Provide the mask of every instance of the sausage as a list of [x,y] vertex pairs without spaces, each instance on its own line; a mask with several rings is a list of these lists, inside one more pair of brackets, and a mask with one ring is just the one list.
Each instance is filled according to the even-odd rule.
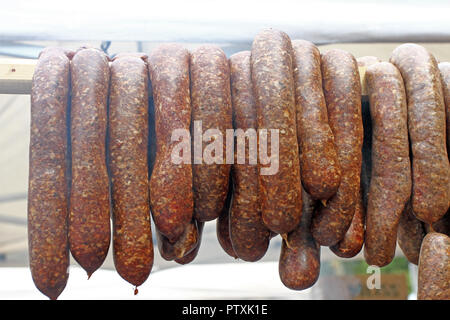
[[286,239],[283,239],[279,261],[279,275],[282,282],[286,287],[296,290],[303,290],[313,286],[319,277],[320,267],[320,247],[313,238],[310,231],[311,221],[317,202],[313,200],[309,194],[302,190],[302,196],[303,204],[301,221],[294,231],[289,233]]
[[397,239],[398,237],[398,244],[402,251],[405,256],[409,262],[417,265],[419,259],[420,249],[422,242],[425,235],[425,230],[423,225],[421,221],[416,218],[412,212],[411,205],[409,201],[405,207],[402,214],[399,222]]
[[341,178],[341,173],[333,134],[329,125],[325,99],[323,94],[320,64],[320,53],[317,47],[309,41],[297,40],[292,41],[294,56],[293,64],[294,70],[294,78],[297,124],[297,137],[299,146],[301,179],[303,187],[314,199],[326,200],[335,194],[339,186]]
[[[193,184],[194,196],[194,216],[199,221],[208,221],[216,219],[220,214],[227,196],[230,165],[225,163],[226,149],[226,143],[222,143],[225,139],[227,129],[232,129],[232,115],[229,66],[225,53],[219,47],[211,45],[203,45],[191,53],[190,60],[191,91],[192,109],[192,128],[194,144]],[[211,136],[206,135],[209,129],[219,132],[211,132]],[[212,141],[206,145],[205,141]],[[214,149],[216,144],[220,145]]]
[[443,62],[438,64],[439,69],[440,71],[443,89],[446,114],[446,134],[447,148],[447,152],[450,160],[450,153],[449,155],[450,145],[450,63],[448,62]]
[[450,211],[447,211],[447,213],[441,219],[436,222],[430,227],[430,225],[425,224],[425,229],[427,233],[432,232],[436,232],[444,234],[448,236],[450,236]]
[[406,96],[402,78],[396,67],[388,62],[383,62],[369,66],[366,71],[366,80],[369,97],[373,132],[372,145],[372,169],[368,200],[364,254],[366,262],[370,265],[384,266],[390,263],[395,255],[397,232],[399,220],[406,203],[411,195],[411,166],[409,156],[409,146],[407,122],[407,115]]
[[[236,160],[232,167],[233,194],[230,215],[230,238],[234,252],[240,258],[246,261],[256,261],[262,258],[267,251],[270,239],[270,232],[263,222],[258,200],[258,168],[255,164],[257,159],[251,152],[256,152],[256,127],[256,108],[252,90],[250,67],[250,51],[244,51],[232,55],[229,60],[230,67],[233,116],[235,130],[242,130],[243,134],[253,131],[255,145],[251,147],[250,137],[247,145],[244,134],[242,140],[238,139],[238,146],[235,156]],[[244,148],[239,150],[241,144],[245,144]],[[239,163],[242,156],[244,163]],[[250,160],[255,161],[253,165]]]
[[67,125],[69,90],[69,67],[70,61],[62,48],[45,48],[40,55],[32,78],[31,101],[31,119],[29,161],[28,202],[28,240],[30,268],[33,280],[37,288],[48,297],[53,300],[57,298],[65,288],[68,278],[69,257],[67,229],[68,209],[68,185],[67,181],[68,171],[67,160],[68,156]]
[[232,196],[233,192],[232,187],[232,182],[230,182],[229,191],[227,195],[226,201],[224,206],[216,222],[216,233],[218,241],[221,246],[226,253],[233,258],[237,259],[238,257],[234,250],[230,237],[230,206],[232,201]]
[[192,251],[185,255],[181,258],[175,260],[176,263],[183,265],[191,263],[197,256],[200,248],[202,236],[203,229],[205,224],[206,223],[197,221],[198,239],[195,247]]
[[[300,223],[302,203],[301,198],[301,184],[299,160],[299,152],[297,139],[295,97],[293,71],[293,49],[288,35],[281,31],[266,29],[256,35],[252,45],[251,54],[251,70],[253,90],[257,108],[257,124],[259,132],[259,172],[258,189],[263,221],[269,229],[276,233],[283,234],[290,232]],[[261,163],[261,146],[264,142],[260,131],[271,129],[278,130],[279,141],[278,146],[278,154],[271,152],[271,167],[267,168],[265,164]],[[267,144],[267,151],[272,149],[272,134]],[[270,172],[264,172],[266,168]]]
[[72,58],[71,69],[72,97],[71,102],[71,138],[72,160],[72,181],[70,199],[69,228],[69,241],[71,254],[87,273],[89,277],[101,266],[107,255],[110,243],[110,207],[109,184],[105,156],[106,152],[105,147],[107,120],[107,104],[110,73],[107,56],[98,49],[80,49]]
[[418,300],[450,300],[450,238],[443,234],[433,232],[426,235],[423,241],[420,253],[418,275],[418,289],[417,296]]
[[368,67],[379,62],[382,62],[382,60],[375,56],[362,56],[364,57],[359,57],[356,59],[358,67]]
[[[182,46],[177,44],[163,44],[151,53],[149,57],[149,68],[152,85],[155,109],[156,157],[150,181],[150,192],[151,210],[155,224],[159,231],[172,242],[176,241],[183,233],[186,226],[192,218],[194,209],[193,195],[190,138],[182,142],[172,140],[175,129],[184,130],[189,133],[191,117],[191,111],[189,81],[189,51]],[[177,152],[177,146],[187,141],[186,147],[181,152],[187,152],[187,161],[174,162],[173,153]]]
[[336,244],[330,247],[331,251],[340,257],[345,258],[350,258],[356,256],[360,252],[362,248],[364,243],[365,231],[365,209],[363,203],[362,189],[361,188],[358,200],[356,204],[355,211],[351,224],[345,235],[343,239]]
[[442,87],[439,72],[435,58],[424,47],[414,44],[403,44],[395,49],[392,54],[390,60],[399,69],[404,80],[408,102],[408,126],[412,152],[412,174],[413,178],[412,195],[412,209],[417,218],[425,223],[432,224],[441,218],[447,211],[449,207],[450,193],[450,169],[446,146],[445,110]]
[[361,112],[361,90],[359,74],[355,58],[348,52],[338,49],[334,49],[322,55],[321,60],[323,86],[327,107],[329,123],[334,135],[338,154],[338,158],[342,172],[340,185],[336,194],[328,200],[326,206],[321,206],[317,211],[312,220],[312,233],[315,240],[321,245],[332,246],[344,237],[352,221],[359,192],[362,155],[363,130]]
[[161,257],[169,261],[182,258],[194,250],[198,243],[200,237],[198,223],[195,219],[191,219],[191,220],[185,228],[183,234],[178,238],[176,242],[172,243],[163,235],[156,229],[157,238],[158,242],[158,247]]
[[147,56],[143,54],[139,55],[134,54],[126,55],[122,54],[111,63],[111,83],[109,99],[109,147],[108,147],[113,219],[113,250],[115,267],[121,277],[135,286],[141,285],[148,277],[152,268],[154,255],[150,219],[147,158],[148,122],[148,81]]

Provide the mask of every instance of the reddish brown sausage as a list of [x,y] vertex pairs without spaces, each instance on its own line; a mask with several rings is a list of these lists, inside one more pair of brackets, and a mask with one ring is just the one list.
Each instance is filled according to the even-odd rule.
[[418,289],[417,298],[420,300],[450,300],[450,238],[443,234],[433,232],[426,235],[423,241],[420,252],[418,276]]
[[399,222],[397,239],[398,237],[398,244],[408,261],[414,264],[418,264],[419,257],[421,244],[423,239],[425,235],[425,230],[423,225],[421,221],[416,218],[412,212],[410,203],[409,201],[406,205]]
[[176,44],[165,44],[160,46],[149,55],[149,66],[152,88],[154,93],[156,142],[157,144],[156,157],[150,181],[150,196],[152,213],[155,224],[159,231],[172,242],[176,241],[183,233],[186,226],[192,218],[193,212],[192,172],[190,146],[189,142],[183,156],[188,160],[174,163],[173,153],[180,154],[175,149],[181,144],[178,140],[172,141],[174,130],[183,128],[189,134],[191,115],[189,80],[189,53],[183,46]]
[[363,130],[361,112],[361,90],[359,74],[355,58],[349,53],[342,50],[334,49],[322,55],[322,70],[323,86],[327,107],[330,126],[333,132],[342,173],[341,182],[337,192],[327,203],[325,207],[319,208],[312,220],[312,234],[316,241],[322,245],[330,246],[335,244],[344,237],[352,221],[359,193],[362,155]]
[[[190,62],[192,113],[193,149],[194,158],[193,173],[194,207],[194,216],[199,221],[208,221],[216,219],[220,214],[227,196],[230,165],[225,163],[226,151],[226,129],[232,129],[232,116],[229,67],[225,53],[218,47],[211,45],[204,45],[192,52]],[[216,141],[220,142],[220,138],[210,136],[209,143],[205,143],[208,137],[204,135],[202,143],[200,135],[209,129],[218,129],[223,139],[223,154],[208,151],[207,146],[214,147]]]
[[409,146],[407,122],[407,115],[406,96],[402,78],[396,67],[388,62],[383,62],[369,66],[366,71],[366,80],[369,97],[372,123],[372,169],[368,200],[366,223],[365,246],[364,254],[366,262],[370,265],[385,266],[391,262],[395,254],[398,223],[403,210],[411,194],[411,166],[409,156]]
[[195,247],[192,251],[185,255],[181,258],[175,260],[178,264],[182,264],[183,265],[191,263],[197,256],[200,248],[203,230],[205,222],[198,222],[197,220],[198,239]]
[[365,229],[365,209],[363,203],[362,191],[360,188],[360,194],[355,208],[355,212],[353,217],[352,222],[343,239],[339,241],[336,245],[329,247],[337,256],[344,258],[350,258],[356,256],[360,252],[362,248],[364,243]]
[[71,65],[72,98],[71,105],[71,137],[72,159],[72,181],[70,201],[69,228],[69,240],[71,252],[76,261],[85,269],[89,277],[100,267],[106,257],[110,243],[110,210],[109,185],[105,155],[105,143],[107,123],[107,104],[110,73],[107,56],[97,49],[82,49],[74,55]]
[[148,277],[153,265],[153,249],[150,219],[148,180],[147,155],[148,125],[148,70],[145,55],[138,56],[134,54],[116,56],[111,65],[111,84],[109,100],[109,157],[113,218],[113,249],[115,266],[120,276],[135,286],[141,285]]
[[[270,230],[282,234],[292,231],[300,223],[301,213],[301,184],[296,123],[295,97],[293,73],[293,52],[291,42],[288,36],[283,32],[270,29],[265,29],[256,36],[253,42],[251,53],[251,69],[253,90],[257,108],[257,123],[260,134],[262,129],[268,130],[273,129],[278,130],[279,136],[278,151],[278,158],[272,154],[272,164],[267,175],[262,171],[268,167],[261,163],[261,134],[259,142],[259,194],[263,221]],[[267,150],[271,150],[271,136],[267,142]]]
[[333,134],[329,125],[325,99],[323,94],[320,61],[320,53],[317,47],[309,41],[297,40],[292,41],[294,56],[294,78],[296,105],[297,127],[297,133],[299,148],[302,186],[315,199],[326,200],[336,193],[340,183],[341,175]]
[[198,222],[194,219],[192,219],[185,228],[183,233],[176,242],[172,243],[163,235],[157,230],[156,231],[158,243],[158,247],[160,254],[164,259],[169,261],[182,258],[188,254],[195,249],[198,244],[200,235],[199,230]]
[[408,126],[412,152],[412,172],[413,176],[412,197],[412,209],[417,218],[426,223],[431,224],[440,219],[446,212],[449,207],[450,193],[450,169],[446,146],[445,110],[442,86],[436,60],[425,48],[415,44],[403,44],[395,49],[392,54],[390,60],[401,72],[405,85],[408,102]]
[[[257,139],[256,132],[257,125],[256,120],[256,108],[252,90],[250,67],[250,51],[244,51],[233,55],[229,58],[231,79],[231,86],[234,127],[237,131],[242,130],[242,135],[237,137],[236,160],[232,167],[233,185],[233,195],[230,216],[230,237],[234,251],[238,257],[246,261],[256,261],[263,257],[267,250],[270,238],[269,231],[262,220],[258,199],[258,168],[256,164]],[[250,138],[247,142],[243,134],[254,131],[254,147],[250,146]],[[244,148],[239,151],[240,144],[246,144]],[[244,163],[239,163],[241,157]],[[249,160],[255,161],[252,165]],[[255,155],[249,155],[254,151]]]
[[443,62],[438,65],[440,71],[443,88],[444,98],[446,113],[446,132],[447,148],[447,152],[450,158],[450,152],[449,154],[450,146],[450,63],[448,62]]
[[67,120],[69,92],[69,66],[70,62],[63,49],[59,48],[46,48],[40,55],[32,78],[31,101],[31,120],[29,162],[28,208],[28,228],[29,262],[33,280],[36,286],[40,291],[51,299],[56,299],[66,286],[68,276],[69,258],[67,229],[68,207],[67,160],[68,145],[67,136]]
[[320,247],[313,238],[310,231],[311,220],[317,203],[303,190],[302,198],[303,200],[303,207],[301,221],[295,230],[289,233],[286,239],[283,240],[279,262],[279,273],[282,283],[288,288],[296,290],[303,290],[312,286],[318,280],[320,269]]
[[231,181],[230,184],[230,189],[227,195],[226,201],[221,213],[218,218],[216,224],[216,233],[218,241],[221,246],[226,253],[230,256],[236,259],[238,258],[233,248],[232,243],[230,237],[230,207],[232,200],[232,194]]

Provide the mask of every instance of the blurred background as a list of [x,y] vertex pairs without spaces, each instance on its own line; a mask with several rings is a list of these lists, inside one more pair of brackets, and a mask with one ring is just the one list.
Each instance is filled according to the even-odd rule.
[[[373,55],[387,61],[394,47],[405,42],[421,43],[441,61],[450,61],[450,2],[445,0],[416,1],[412,0],[396,1],[297,1],[171,1],[159,2],[130,0],[126,1],[29,1],[17,0],[1,7],[0,14],[0,58],[16,58],[35,59],[45,46],[59,46],[74,49],[87,44],[104,50],[110,55],[130,51],[149,52],[161,42],[183,42],[190,50],[203,43],[219,44],[228,55],[251,48],[252,39],[261,28],[272,27],[285,31],[293,39],[304,39],[314,42],[323,53],[333,47],[346,50],[357,56]],[[208,222],[205,227],[201,248],[198,257],[191,265],[183,266],[163,260],[155,247],[155,263],[149,279],[140,287],[138,296],[133,296],[133,288],[115,272],[111,251],[103,266],[87,281],[86,275],[73,260],[68,284],[60,299],[255,299],[359,299],[376,298],[397,299],[415,298],[417,267],[408,264],[398,247],[393,263],[381,269],[383,288],[376,297],[364,291],[366,279],[369,275],[361,253],[351,259],[339,259],[327,248],[322,248],[321,276],[314,287],[300,292],[292,291],[283,286],[278,275],[278,259],[281,243],[280,237],[274,238],[265,257],[256,263],[243,262],[227,256],[218,243],[215,230],[215,222]],[[0,284],[0,299],[45,299],[33,285],[28,267],[27,216],[28,152],[29,143],[30,95],[0,94]],[[6,72],[0,63],[0,81]]]

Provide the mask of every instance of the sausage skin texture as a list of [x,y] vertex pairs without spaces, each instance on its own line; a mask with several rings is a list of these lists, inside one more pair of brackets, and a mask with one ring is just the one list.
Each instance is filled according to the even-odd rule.
[[[258,167],[254,164],[250,164],[250,153],[257,150],[251,150],[249,143],[244,140],[245,145],[245,163],[241,164],[236,161],[232,166],[233,188],[232,204],[230,214],[230,237],[233,249],[237,256],[245,261],[253,262],[262,258],[267,251],[270,239],[270,232],[263,222],[258,200]],[[231,86],[234,127],[236,129],[241,129],[245,132],[249,129],[254,129],[256,133],[257,126],[256,119],[256,108],[252,90],[250,67],[250,51],[244,51],[233,55],[229,59],[231,79]],[[238,159],[237,150],[235,159]]]
[[396,248],[398,224],[403,210],[411,195],[411,167],[409,155],[409,149],[406,96],[403,81],[400,73],[395,66],[387,62],[383,62],[369,66],[366,71],[366,81],[369,98],[373,132],[372,139],[372,169],[368,200],[364,254],[366,262],[370,265],[384,266],[390,263],[394,257]]
[[417,296],[418,300],[450,300],[450,238],[443,234],[433,232],[426,235],[423,241],[420,252],[418,275],[418,291]]
[[141,285],[148,277],[152,268],[154,258],[150,217],[147,158],[148,122],[148,72],[146,60],[146,56],[141,57],[129,54],[117,56],[111,64],[111,83],[109,99],[109,162],[111,185],[113,220],[113,253],[116,270],[127,281],[136,286]]
[[423,239],[425,235],[425,229],[423,223],[415,217],[412,211],[410,202],[408,202],[405,207],[402,214],[399,222],[397,240],[398,238],[398,244],[402,251],[405,256],[409,262],[417,265],[419,259],[420,249]]
[[107,123],[107,106],[110,72],[107,56],[97,49],[81,49],[74,55],[71,65],[72,94],[71,105],[71,137],[72,159],[72,180],[70,200],[69,227],[69,236],[70,250],[74,258],[85,270],[89,277],[100,267],[105,259],[109,249],[111,233],[110,218],[109,181],[105,156],[105,143]]
[[424,47],[414,44],[403,44],[395,49],[392,54],[390,60],[401,72],[405,85],[408,103],[408,126],[412,152],[412,173],[413,177],[412,198],[412,209],[417,218],[426,223],[431,224],[439,220],[447,211],[449,207],[450,191],[450,169],[446,146],[445,110],[442,87],[439,72],[435,58]]
[[326,200],[335,194],[339,186],[341,178],[341,173],[333,134],[329,125],[326,104],[322,88],[322,81],[320,63],[320,53],[317,47],[309,41],[297,40],[292,41],[294,56],[293,64],[294,70],[294,80],[296,104],[297,128],[297,133],[299,148],[302,186],[315,199]]
[[65,288],[68,278],[69,257],[67,229],[68,209],[67,157],[68,147],[66,122],[68,110],[69,88],[69,59],[62,48],[46,48],[40,55],[32,78],[31,101],[31,119],[29,161],[28,210],[28,240],[30,268],[35,285],[40,291],[52,300],[56,299]]
[[445,106],[446,114],[446,134],[447,148],[447,152],[450,160],[450,152],[449,154],[450,146],[450,62],[443,62],[438,65],[440,71],[443,89]]
[[[199,221],[208,221],[216,219],[220,214],[225,202],[227,194],[230,169],[230,165],[225,163],[226,151],[226,129],[232,129],[232,115],[229,65],[225,53],[219,47],[211,45],[203,45],[191,53],[190,60],[191,91],[192,107],[192,127],[194,143],[193,185],[194,195],[194,217]],[[222,135],[223,141],[223,157],[213,154],[216,161],[210,164],[204,162],[215,159],[206,159],[202,154],[206,147],[215,143],[202,141],[198,142],[202,152],[196,152],[195,136],[203,133],[209,129],[218,129]],[[202,131],[196,130],[195,121],[201,121]],[[212,154],[205,152],[209,158]]]
[[303,207],[301,220],[299,225],[293,231],[288,234],[287,239],[283,239],[279,263],[279,273],[282,283],[288,288],[296,290],[303,290],[312,287],[319,277],[320,267],[320,247],[313,238],[310,231],[311,220],[317,203],[312,199],[310,195],[303,190]]
[[[258,164],[260,170],[258,185],[263,221],[269,229],[276,233],[283,234],[292,231],[300,222],[302,205],[301,196],[301,181],[299,161],[299,151],[297,139],[295,99],[293,72],[293,51],[290,39],[284,32],[270,29],[265,29],[256,35],[252,45],[251,54],[251,70],[253,90],[257,108],[257,120],[258,130],[265,129],[274,129],[279,131],[279,146],[278,159],[272,159],[278,166],[278,171],[272,174],[265,175],[261,174],[263,167],[260,160]],[[267,138],[267,150],[271,150],[271,138]]]
[[362,189],[360,189],[360,193],[358,201],[356,204],[355,211],[352,222],[343,239],[339,241],[336,245],[330,247],[331,251],[340,257],[345,258],[350,258],[356,256],[360,252],[362,248],[364,243],[365,231],[365,209],[363,203]]
[[200,237],[199,232],[198,222],[194,219],[192,219],[185,228],[183,234],[178,238],[176,242],[172,243],[163,235],[157,229],[156,231],[158,243],[158,247],[161,257],[168,261],[182,258],[191,252],[197,245]]
[[[173,130],[178,129],[185,129],[188,133],[190,128],[191,114],[189,79],[189,52],[183,46],[176,44],[163,44],[151,53],[149,57],[149,68],[153,92],[153,96],[155,108],[156,156],[150,181],[150,197],[152,214],[155,224],[159,231],[172,242],[176,241],[183,233],[186,226],[192,218],[193,214],[192,167],[190,163],[184,163],[174,164],[172,154],[179,141],[171,141]],[[189,160],[191,159],[189,146]]]
[[340,164],[342,173],[340,185],[336,194],[327,202],[326,206],[321,206],[313,217],[312,226],[312,235],[320,245],[331,246],[335,244],[344,237],[352,221],[359,192],[362,157],[363,129],[361,111],[361,90],[359,74],[355,58],[348,52],[334,48],[321,56],[323,85],[324,93],[327,104],[329,123],[334,135]]
[[203,229],[205,224],[206,223],[197,221],[198,238],[197,243],[195,247],[192,251],[185,255],[181,258],[175,260],[176,263],[183,265],[191,263],[197,256],[200,248],[202,236]]

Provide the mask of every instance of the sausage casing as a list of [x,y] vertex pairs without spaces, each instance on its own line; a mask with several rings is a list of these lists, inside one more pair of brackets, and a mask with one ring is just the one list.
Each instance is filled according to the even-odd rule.
[[[278,130],[279,135],[278,152],[278,159],[273,159],[272,165],[278,165],[278,170],[269,174],[262,174],[263,167],[260,153],[258,165],[260,170],[258,185],[263,221],[270,230],[282,234],[292,231],[300,223],[301,213],[301,182],[299,160],[299,152],[297,139],[295,97],[293,71],[293,52],[291,42],[287,34],[283,32],[270,29],[265,29],[256,36],[253,42],[251,52],[251,69],[253,90],[257,108],[257,123],[259,131],[273,129]],[[272,150],[271,137],[267,143],[267,149]],[[261,134],[259,142],[261,152]]]
[[189,52],[183,46],[176,44],[165,44],[160,46],[149,55],[149,68],[152,86],[155,109],[156,157],[150,181],[150,197],[152,214],[155,224],[159,231],[172,242],[176,241],[183,233],[186,226],[193,217],[192,167],[190,161],[191,157],[190,142],[183,152],[188,152],[188,163],[174,163],[172,153],[176,152],[175,147],[181,143],[177,141],[172,141],[172,135],[176,129],[183,129],[189,133],[191,117],[191,110],[189,80]]
[[230,256],[236,259],[238,258],[233,248],[230,236],[230,207],[232,200],[232,183],[230,180],[230,186],[229,191],[227,195],[225,205],[216,222],[216,233],[218,241],[221,246],[226,253]]
[[195,219],[191,219],[185,228],[183,233],[173,244],[163,235],[157,229],[156,231],[157,233],[158,247],[160,254],[164,259],[169,261],[182,258],[191,252],[198,244],[200,236],[198,223]]
[[256,130],[257,126],[256,119],[256,108],[252,90],[250,67],[250,51],[244,51],[233,55],[229,59],[230,67],[232,100],[234,127],[237,130],[243,130],[244,134],[249,129],[255,133],[254,142],[255,142],[254,149],[250,145],[250,138],[247,145],[245,138],[237,143],[245,143],[244,156],[245,163],[240,163],[236,160],[242,156],[236,154],[241,151],[236,151],[235,162],[232,167],[233,194],[230,215],[230,237],[234,251],[238,257],[246,261],[256,261],[263,257],[267,250],[270,239],[269,230],[263,222],[258,200],[258,169],[257,164],[250,164],[251,152],[256,151]]
[[445,110],[442,86],[439,71],[435,58],[424,47],[414,44],[403,44],[395,49],[392,54],[390,60],[401,72],[405,85],[408,103],[408,127],[412,152],[412,174],[413,178],[412,195],[412,209],[417,218],[425,223],[432,224],[441,218],[446,212],[449,207],[450,193],[450,169],[446,146]]
[[182,265],[188,264],[192,262],[197,256],[200,248],[202,236],[204,225],[206,223],[197,221],[198,239],[194,249],[180,258],[175,259],[175,262]]
[[368,200],[364,254],[366,262],[370,265],[384,266],[390,263],[394,257],[396,248],[398,224],[403,210],[411,194],[411,166],[409,156],[409,146],[407,120],[406,94],[400,73],[395,66],[387,62],[383,62],[369,66],[366,71],[366,80],[369,97],[372,123],[372,169]]
[[341,173],[334,141],[334,137],[328,122],[327,108],[322,88],[322,81],[320,63],[320,53],[317,47],[309,41],[297,40],[292,42],[294,57],[294,80],[296,104],[297,128],[297,133],[299,148],[302,186],[315,199],[326,200],[336,193],[341,179]]
[[333,245],[343,238],[352,221],[359,192],[362,157],[363,129],[361,111],[361,88],[359,74],[355,58],[348,52],[336,49],[327,52],[321,56],[321,62],[324,94],[326,98],[329,123],[334,135],[342,174],[340,185],[336,194],[328,200],[326,206],[321,206],[313,217],[312,226],[312,233],[315,239],[320,245],[329,246]]
[[422,222],[416,218],[412,212],[410,201],[406,205],[399,222],[397,240],[398,240],[398,244],[402,251],[405,256],[409,262],[417,265],[419,259],[420,249],[423,239],[425,235],[425,230]]
[[106,164],[105,149],[107,122],[107,106],[110,72],[107,56],[98,49],[80,49],[74,56],[71,65],[71,80],[72,88],[71,111],[72,182],[71,186],[69,223],[69,236],[70,250],[74,258],[85,270],[89,276],[100,267],[106,257],[109,248],[111,235],[110,224],[110,212],[109,181]]
[[[219,47],[211,45],[203,45],[191,53],[190,65],[191,87],[193,133],[194,147],[193,181],[194,199],[194,216],[199,221],[208,221],[216,219],[220,214],[224,205],[227,194],[230,169],[230,164],[225,164],[226,150],[225,138],[227,129],[232,129],[232,115],[229,65],[225,53]],[[211,142],[206,144],[204,135],[202,141],[196,141],[202,132],[206,133],[210,129],[219,130],[223,140],[223,154],[207,153],[206,147],[214,145],[218,138],[214,133],[209,137]],[[197,127],[196,122],[202,126]]]
[[450,152],[449,154],[450,146],[450,62],[443,62],[438,64],[438,65],[440,71],[443,89],[445,106],[446,114],[446,130],[447,150],[448,155],[450,158]]
[[65,288],[68,278],[69,257],[67,229],[68,210],[67,155],[68,150],[67,129],[67,122],[69,91],[69,66],[70,62],[62,48],[47,48],[40,55],[32,79],[31,102],[31,118],[29,162],[28,211],[28,228],[29,262],[33,280],[36,286],[40,291],[51,299],[56,299]]
[[141,57],[132,54],[116,56],[111,65],[111,83],[109,99],[109,166],[110,170],[113,219],[113,250],[115,267],[119,274],[126,280],[136,286],[141,285],[148,277],[153,265],[153,248],[150,218],[147,157],[148,123],[148,72],[145,54]]

